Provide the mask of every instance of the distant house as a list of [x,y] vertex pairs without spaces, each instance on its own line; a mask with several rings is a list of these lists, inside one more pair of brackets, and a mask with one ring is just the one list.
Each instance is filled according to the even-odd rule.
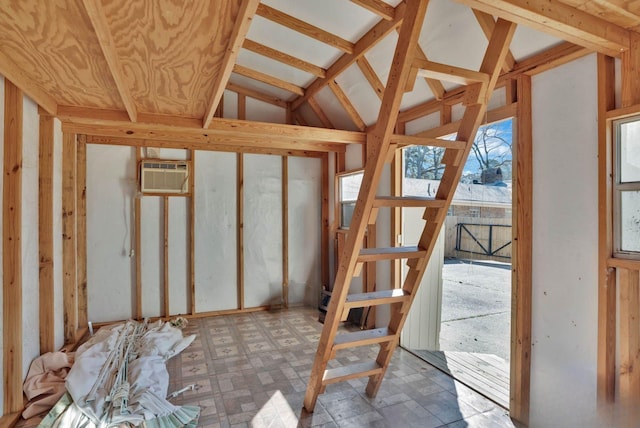
[[[512,188],[510,180],[509,182],[500,182],[488,184],[460,183],[456,190],[448,215],[462,217],[511,218],[511,208]],[[420,196],[431,197],[435,196],[439,184],[439,180],[405,178],[403,182],[403,193],[408,196]]]

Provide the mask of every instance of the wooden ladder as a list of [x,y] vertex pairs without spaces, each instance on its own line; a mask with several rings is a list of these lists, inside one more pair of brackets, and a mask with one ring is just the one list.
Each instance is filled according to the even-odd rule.
[[[341,256],[332,293],[304,399],[304,406],[307,411],[313,411],[318,395],[324,392],[326,385],[361,377],[369,377],[366,393],[372,398],[376,395],[395,349],[399,342],[399,336],[443,223],[478,128],[486,111],[486,103],[494,88],[515,29],[515,24],[499,19],[493,32],[479,72],[454,67],[422,60],[414,61],[413,55],[426,10],[426,1],[408,0],[407,6],[377,124],[367,135],[367,158],[361,187],[352,219],[344,251]],[[464,103],[466,108],[457,133],[458,145],[441,139],[445,151],[442,162],[445,168],[435,198],[380,197],[376,195],[381,172],[392,148],[390,141],[399,110],[400,102],[411,68],[417,65],[420,69],[419,75],[468,84]],[[367,226],[375,224],[378,210],[387,207],[424,207],[425,227],[416,247],[361,248]],[[350,282],[364,263],[407,258],[408,273],[401,288],[358,294],[348,294]],[[385,305],[391,305],[390,321],[387,327],[340,334],[336,330],[351,308]],[[327,369],[328,362],[335,357],[338,350],[376,344],[380,348],[376,359],[372,361]],[[439,145],[438,139],[424,139],[424,145]]]

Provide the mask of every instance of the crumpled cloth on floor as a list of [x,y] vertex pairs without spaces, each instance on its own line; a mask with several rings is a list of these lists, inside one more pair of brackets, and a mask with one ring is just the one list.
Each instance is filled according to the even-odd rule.
[[66,391],[65,380],[74,360],[73,354],[61,352],[48,352],[34,359],[30,366],[26,379],[23,385],[23,390],[29,402],[22,414],[23,418],[27,419],[32,417],[49,411],[63,395]]

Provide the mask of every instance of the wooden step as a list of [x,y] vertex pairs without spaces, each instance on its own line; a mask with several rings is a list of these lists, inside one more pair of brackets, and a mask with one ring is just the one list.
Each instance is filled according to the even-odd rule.
[[324,375],[322,380],[322,384],[325,385],[362,377],[370,376],[382,373],[383,369],[377,362],[373,361],[371,362],[361,363],[329,369],[325,370]]
[[357,260],[359,262],[374,262],[380,260],[386,260],[401,259],[405,258],[410,259],[423,257],[427,254],[425,250],[416,246],[407,246],[403,247],[372,248],[362,248]]
[[401,289],[393,289],[391,290],[383,290],[365,293],[351,294],[347,296],[345,303],[345,309],[348,309],[358,307],[365,307],[393,303],[400,303],[410,298],[410,294]]
[[335,337],[333,348],[334,351],[359,346],[365,346],[373,344],[388,342],[396,339],[396,333],[390,332],[388,327],[384,328],[372,329],[340,334]]
[[419,207],[442,208],[446,206],[446,200],[439,200],[432,197],[410,197],[388,196],[382,196],[376,198],[373,203],[373,207],[377,208],[386,207]]

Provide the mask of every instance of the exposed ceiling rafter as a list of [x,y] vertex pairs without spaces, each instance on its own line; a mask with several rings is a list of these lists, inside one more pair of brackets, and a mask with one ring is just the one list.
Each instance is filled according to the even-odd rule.
[[264,73],[236,64],[233,68],[233,72],[270,85],[278,88],[283,89],[295,94],[300,95],[304,95],[304,90],[300,87],[291,83]]
[[211,122],[228,82],[241,47],[249,30],[250,25],[257,8],[260,0],[243,0],[240,7],[222,63],[214,84],[211,96],[202,121],[202,127],[207,128]]
[[629,31],[603,19],[570,6],[557,0],[455,0],[473,8],[510,21],[518,24],[522,24],[557,37],[611,56],[619,56],[621,52],[629,48]]
[[[488,41],[489,40],[494,30],[495,26],[495,21],[492,15],[486,13],[478,10],[472,9],[475,17]],[[510,49],[507,53],[502,69],[506,72],[511,71],[514,67],[516,62],[514,57]]]
[[100,0],[83,0],[83,4],[86,12],[92,25],[114,81],[121,99],[131,121],[136,123],[138,114],[136,105],[132,96],[125,78],[124,71],[117,52],[105,13]]
[[305,72],[312,74],[317,77],[325,77],[326,71],[322,68],[313,64],[264,45],[246,38],[243,44],[243,48],[258,54],[298,69]]
[[395,16],[393,21],[382,20],[371,29],[355,43],[352,54],[344,54],[327,69],[325,78],[318,78],[307,87],[303,96],[292,101],[292,109],[295,110],[309,98],[317,93],[331,81],[348,68],[359,58],[360,58],[399,26],[402,22],[406,6],[403,1],[395,9]]
[[366,125],[355,107],[341,88],[336,81],[330,81],[328,85],[334,95],[345,110],[351,119],[354,124],[360,131],[364,131],[366,129]]
[[274,22],[319,41],[329,45],[344,52],[349,54],[353,53],[354,47],[353,43],[319,28],[299,19],[271,7],[264,4],[259,4],[257,11],[257,15]]
[[377,96],[382,100],[384,93],[385,89],[384,85],[371,65],[366,58],[363,56],[356,61],[356,62],[360,70],[366,79]]
[[30,78],[20,67],[15,64],[13,60],[6,56],[0,51],[0,73],[30,97],[49,114],[56,116],[58,104],[54,97],[42,89],[42,87]]
[[256,99],[257,100],[283,108],[287,108],[287,102],[279,98],[271,96],[255,90],[230,82],[229,82],[226,89],[235,93]]
[[350,0],[354,3],[376,14],[382,18],[386,20],[391,21],[395,18],[395,9],[390,5],[380,0]]

